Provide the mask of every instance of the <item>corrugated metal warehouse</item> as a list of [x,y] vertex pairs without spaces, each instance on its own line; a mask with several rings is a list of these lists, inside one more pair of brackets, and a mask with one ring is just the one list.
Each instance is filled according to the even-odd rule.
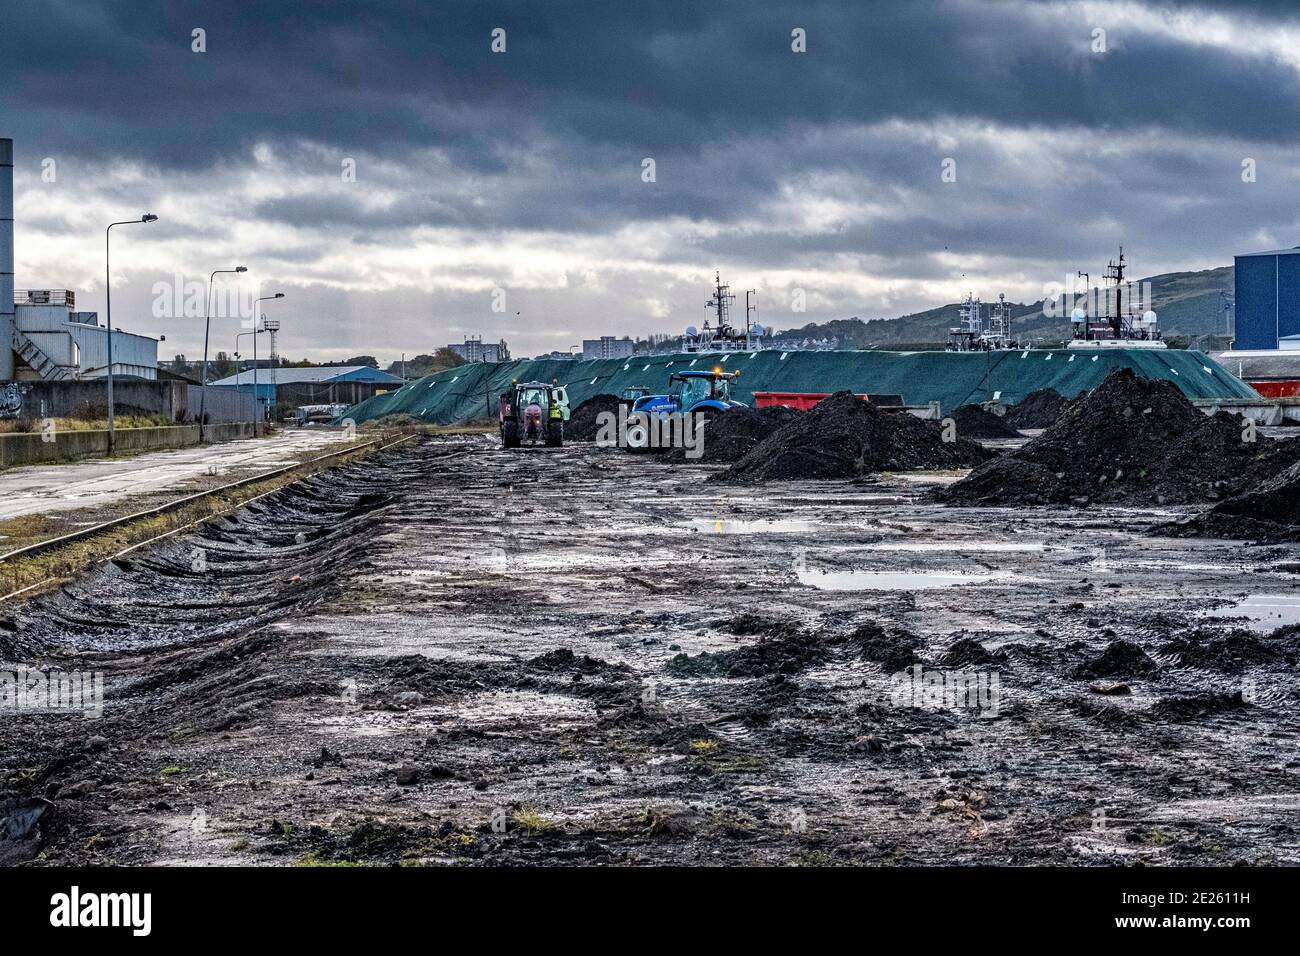
[[[301,368],[258,368],[256,375],[257,395],[263,404],[279,403],[297,406],[316,404],[350,404],[363,401],[382,391],[402,385],[404,380],[387,372],[368,366],[326,366]],[[211,383],[214,388],[241,389],[251,397],[254,386],[254,371],[249,369]]]
[[1300,349],[1300,247],[1250,254],[1236,255],[1235,260],[1235,332],[1234,351],[1269,349]]

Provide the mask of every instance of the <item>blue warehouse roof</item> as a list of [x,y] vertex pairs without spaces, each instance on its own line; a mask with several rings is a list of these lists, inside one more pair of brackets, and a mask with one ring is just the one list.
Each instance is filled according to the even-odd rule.
[[[258,368],[256,377],[259,384],[269,384],[272,374],[277,385],[305,384],[327,384],[337,382],[370,382],[386,384],[401,384],[404,380],[387,372],[368,366],[326,366],[302,368]],[[214,382],[213,386],[248,386],[253,384],[254,372],[250,369]]]
[[1300,246],[1297,247],[1252,253],[1236,254],[1235,258],[1241,258],[1259,256],[1300,255]]

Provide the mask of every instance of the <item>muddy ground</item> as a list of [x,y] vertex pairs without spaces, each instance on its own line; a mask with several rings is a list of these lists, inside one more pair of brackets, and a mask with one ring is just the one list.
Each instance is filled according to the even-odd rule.
[[[702,483],[710,468],[583,446],[502,452],[491,438],[433,439],[305,480],[191,536],[170,539],[88,574],[59,593],[4,609],[0,660],[104,673],[103,718],[6,712],[0,726],[0,805],[28,839],[0,840],[6,863],[202,864],[1046,864],[1300,863],[1297,637],[1282,625],[1300,618],[1297,547],[1151,538],[1145,531],[1188,510],[948,508],[932,502],[928,489],[956,474],[749,485]],[[920,665],[924,679],[983,681],[976,701],[911,698],[895,674]]]

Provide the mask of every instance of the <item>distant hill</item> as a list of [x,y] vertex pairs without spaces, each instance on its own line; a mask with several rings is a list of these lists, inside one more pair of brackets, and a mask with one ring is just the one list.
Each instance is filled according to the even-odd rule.
[[[1155,309],[1159,315],[1162,334],[1167,339],[1192,339],[1223,334],[1225,322],[1219,291],[1233,289],[1233,266],[1208,270],[1165,274],[1134,281],[1149,282]],[[958,324],[960,304],[954,303],[892,319],[881,318],[864,321],[856,317],[806,325],[785,330],[779,334],[817,339],[835,336],[841,348],[941,348],[947,341],[948,330]],[[1013,303],[1013,334],[1019,342],[1045,346],[1064,342],[1070,336],[1069,319],[1044,317],[1041,300],[1030,304]]]

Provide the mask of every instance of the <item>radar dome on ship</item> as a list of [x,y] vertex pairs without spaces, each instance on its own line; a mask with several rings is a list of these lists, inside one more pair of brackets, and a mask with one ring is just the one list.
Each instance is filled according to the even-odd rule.
[[1081,308],[1076,308],[1072,311],[1071,318],[1071,322],[1075,324],[1084,324],[1086,321],[1086,312]]
[[766,334],[764,328],[760,325],[754,324],[756,325],[751,326],[751,334],[758,336],[762,336]]
[[1142,317],[1144,322],[1151,325],[1155,325],[1157,321],[1157,314],[1151,310],[1147,310]]
[[685,334],[692,337],[698,335],[698,329],[693,325],[689,325],[685,330]]

